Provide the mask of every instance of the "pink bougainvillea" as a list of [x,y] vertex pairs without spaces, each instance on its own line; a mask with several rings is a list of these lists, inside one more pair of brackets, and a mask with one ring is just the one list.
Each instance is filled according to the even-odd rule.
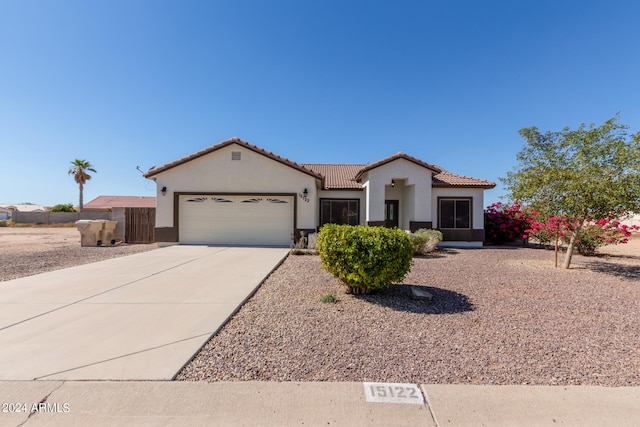
[[487,239],[496,244],[500,244],[516,240],[522,238],[526,238],[526,230],[531,227],[532,218],[538,213],[531,209],[523,207],[518,201],[510,205],[497,202],[487,207],[485,211]]
[[[578,252],[584,255],[593,255],[599,247],[612,244],[627,243],[633,232],[638,231],[640,227],[636,226],[629,226],[622,224],[612,215],[607,218],[594,220],[589,218],[581,227],[576,241],[576,248]],[[561,216],[553,216],[545,221],[533,220],[530,229],[526,230],[526,233],[543,245],[549,245],[558,237],[559,241],[564,244],[568,244],[571,236],[578,225],[578,220],[573,218],[568,218]]]
[[[495,244],[501,244],[521,238],[525,239],[532,238],[544,246],[554,245],[557,238],[559,244],[568,244],[572,235],[579,225],[579,219],[558,215],[545,218],[532,208],[523,206],[518,201],[510,205],[498,202],[489,206],[485,211],[487,239]],[[582,224],[576,242],[576,248],[582,255],[593,255],[598,247],[612,244],[627,243],[632,232],[640,230],[639,226],[629,226],[621,224],[613,214],[606,218],[595,219],[589,218]]]
[[543,245],[548,245],[554,242],[557,235],[561,240],[568,239],[577,225],[577,221],[561,216],[552,216],[545,220],[542,218],[537,217],[532,219],[530,228],[525,231],[529,237],[533,238],[539,243]]

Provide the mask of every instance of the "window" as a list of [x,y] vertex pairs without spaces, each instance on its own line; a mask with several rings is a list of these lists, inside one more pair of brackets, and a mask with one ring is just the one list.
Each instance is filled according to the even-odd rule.
[[439,228],[446,229],[471,229],[471,199],[439,199]]
[[359,199],[321,199],[320,222],[320,226],[329,223],[339,224],[358,225],[359,223]]

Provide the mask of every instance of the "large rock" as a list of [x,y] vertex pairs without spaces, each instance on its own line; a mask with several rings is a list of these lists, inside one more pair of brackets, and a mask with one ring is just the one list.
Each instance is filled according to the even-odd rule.
[[427,291],[419,287],[415,286],[410,286],[410,295],[412,299],[417,300],[421,300],[432,301],[433,297],[433,295]]

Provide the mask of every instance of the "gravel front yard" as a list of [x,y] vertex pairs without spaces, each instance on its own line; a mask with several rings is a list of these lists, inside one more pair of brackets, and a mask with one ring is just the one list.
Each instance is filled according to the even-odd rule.
[[[609,255],[590,258],[576,256],[571,270],[553,269],[553,252],[539,249],[509,248],[461,249],[441,251],[429,258],[417,258],[404,283],[425,288],[435,296],[432,303],[410,300],[405,285],[395,286],[377,295],[357,297],[344,294],[340,283],[321,268],[318,256],[291,256],[268,278],[260,289],[178,376],[179,380],[239,381],[254,380],[277,381],[379,381],[426,383],[583,385],[640,386],[640,235],[628,244],[602,248]],[[101,248],[81,248],[76,229],[24,229],[0,228],[0,281],[153,249],[157,245],[125,245]],[[319,298],[330,292],[338,294],[339,303],[321,303]]]
[[[628,256],[575,257],[572,270],[554,269],[552,251],[528,248],[485,248],[442,251],[429,258],[416,258],[405,283],[422,287],[435,295],[432,303],[410,300],[405,285],[395,286],[377,295],[358,297],[345,295],[339,282],[322,269],[318,256],[290,256],[265,282],[261,288],[181,372],[178,380],[237,381],[368,381],[463,384],[506,384],[639,386],[640,379],[640,251]],[[337,293],[338,303],[321,303],[321,297],[330,292]]]
[[80,234],[76,228],[46,228],[40,227],[26,228],[0,227],[0,282],[64,268],[132,254],[157,248],[157,244],[146,244],[138,245],[122,244],[111,247],[80,247]]

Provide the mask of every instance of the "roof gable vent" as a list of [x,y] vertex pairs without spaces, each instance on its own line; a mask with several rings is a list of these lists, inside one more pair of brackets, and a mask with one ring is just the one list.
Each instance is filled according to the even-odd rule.
[[241,160],[241,152],[239,151],[232,151],[231,159],[234,160]]

